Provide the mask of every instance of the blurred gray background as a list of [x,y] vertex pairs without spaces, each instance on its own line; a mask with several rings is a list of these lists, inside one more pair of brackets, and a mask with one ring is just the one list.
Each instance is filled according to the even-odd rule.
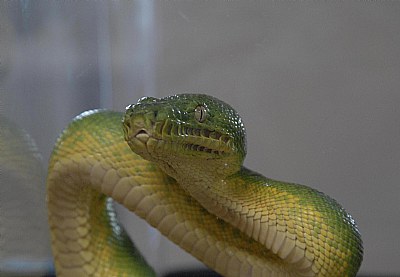
[[[0,112],[29,133],[36,142],[46,167],[52,146],[60,132],[73,117],[84,110],[100,107],[123,111],[125,106],[146,95],[161,96],[189,91],[211,94],[231,104],[243,116],[248,132],[248,154],[245,165],[271,178],[306,184],[324,192],[338,200],[357,220],[364,242],[365,254],[360,274],[377,276],[400,275],[400,184],[400,3],[395,1],[348,1],[344,2],[310,1],[262,1],[36,1],[22,0],[18,1],[0,1]],[[159,273],[202,265],[164,239],[160,235],[121,207],[120,216],[136,242]]]

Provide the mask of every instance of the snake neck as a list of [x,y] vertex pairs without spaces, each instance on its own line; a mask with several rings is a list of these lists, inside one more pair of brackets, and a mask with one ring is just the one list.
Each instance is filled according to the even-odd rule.
[[[207,210],[232,225],[238,228],[242,212],[240,208],[243,201],[247,196],[249,192],[255,189],[259,189],[262,185],[267,183],[267,178],[242,166],[238,172],[228,176],[221,176],[221,172],[225,170],[215,166],[210,166],[206,168],[197,168],[198,171],[192,170],[190,166],[183,166],[178,174],[172,169],[166,169],[167,173],[174,177],[181,186]],[[196,174],[193,172],[200,172]]]
[[[290,267],[300,269],[299,276],[310,276],[322,274],[319,267],[323,260],[344,257],[358,266],[353,268],[344,263],[339,267],[331,267],[330,270],[335,270],[334,276],[353,276],[359,267],[361,250],[357,249],[360,244],[360,237],[353,220],[336,201],[321,193],[306,186],[273,180],[265,177],[242,166],[239,171],[231,175],[221,178],[216,175],[210,174],[177,176],[177,182],[208,211],[236,228],[264,246]],[[309,247],[317,243],[323,243],[329,250]],[[341,230],[338,235],[334,235],[336,230],[340,226]],[[329,243],[325,238],[330,238]],[[310,237],[311,232],[314,237]]]

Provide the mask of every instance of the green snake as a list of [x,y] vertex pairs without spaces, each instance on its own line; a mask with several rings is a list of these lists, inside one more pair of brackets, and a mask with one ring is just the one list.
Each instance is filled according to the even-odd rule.
[[246,150],[246,135],[242,120],[236,111],[227,104],[213,97],[200,94],[180,94],[163,98],[146,97],[127,107],[125,114],[114,112],[97,110],[86,112],[76,117],[59,138],[51,157],[47,184],[49,220],[57,276],[150,276],[155,273],[147,264],[116,220],[111,198],[137,214],[175,243],[208,266],[224,276],[355,276],[361,264],[363,252],[361,237],[353,219],[336,201],[320,192],[306,186],[269,179],[243,166]]

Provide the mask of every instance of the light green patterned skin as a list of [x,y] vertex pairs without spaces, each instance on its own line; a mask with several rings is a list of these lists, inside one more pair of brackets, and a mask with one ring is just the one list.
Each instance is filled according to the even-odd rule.
[[[76,117],[63,132],[57,142],[52,154],[49,166],[49,174],[47,180],[47,202],[52,242],[52,248],[57,276],[155,276],[153,269],[148,265],[123,228],[118,222],[111,198],[88,185],[84,173],[77,169],[78,160],[74,158],[77,153],[89,159],[82,161],[90,166],[90,159],[97,155],[108,156],[113,156],[114,160],[109,162],[121,161],[126,157],[132,154],[129,148],[119,147],[117,145],[124,145],[122,129],[120,125],[122,114],[108,111],[93,110],[82,114]],[[73,163],[72,168],[66,163]],[[113,151],[115,155],[108,153]]]
[[361,237],[353,219],[336,201],[317,191],[302,185],[292,184],[269,179],[242,166],[246,153],[245,130],[241,119],[234,109],[214,97],[194,94],[182,94],[163,98],[143,98],[136,104],[128,107],[125,114],[106,111],[90,111],[79,116],[67,127],[58,141],[51,157],[47,182],[49,219],[57,276],[148,276],[153,273],[134,247],[117,221],[108,196],[119,202],[145,220],[174,242],[210,267],[225,276],[355,276],[361,264],[363,252]]

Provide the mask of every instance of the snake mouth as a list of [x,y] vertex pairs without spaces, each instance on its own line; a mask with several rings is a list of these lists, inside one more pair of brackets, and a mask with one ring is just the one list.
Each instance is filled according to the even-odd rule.
[[147,143],[150,137],[149,133],[144,129],[141,129],[136,132],[133,137],[134,137],[145,144]]
[[181,145],[181,147],[184,151],[200,153],[215,154],[219,156],[231,152],[230,141],[229,136],[215,130],[210,130],[203,128],[197,128],[181,124],[175,124],[169,121],[155,123],[155,133],[160,135],[157,136],[158,139],[168,143]]
[[176,151],[180,149],[187,153],[198,154],[211,154],[217,156],[224,156],[232,152],[231,145],[231,139],[228,135],[216,130],[211,130],[204,128],[198,128],[180,123],[177,123],[169,120],[161,121],[149,121],[147,122],[141,118],[134,120],[130,119],[124,121],[125,138],[128,143],[134,146],[135,149],[146,149],[151,152],[157,148],[157,152],[162,149],[166,150],[170,149],[169,153]]

